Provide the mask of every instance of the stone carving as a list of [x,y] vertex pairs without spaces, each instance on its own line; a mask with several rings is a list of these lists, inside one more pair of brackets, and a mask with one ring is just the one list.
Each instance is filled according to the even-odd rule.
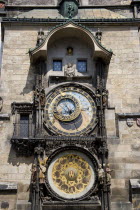
[[101,164],[99,164],[98,175],[100,185],[101,184],[103,184],[105,175],[105,173],[104,169],[103,169]]
[[34,92],[34,103],[36,107],[40,107],[38,106],[44,107],[45,105],[46,97],[45,96],[45,92],[44,88],[42,84],[42,76],[41,75],[37,75],[36,80],[36,84]]
[[34,92],[34,96],[35,106],[39,106],[39,102],[41,106],[45,106],[45,91],[42,87],[42,89],[36,88],[36,90]]
[[106,107],[108,102],[108,90],[103,90],[102,94],[103,98],[102,96],[103,103],[103,106]]
[[30,113],[31,115],[33,108],[33,104],[31,103],[26,102],[20,103],[14,103],[16,102],[12,103],[12,114],[15,114],[16,112],[20,114],[21,113]]
[[36,182],[37,176],[37,169],[35,164],[33,164],[31,170],[31,174],[32,172],[31,177],[31,182],[34,183]]
[[68,17],[71,18],[73,17],[74,10],[74,6],[71,4],[69,4],[68,7]]
[[107,185],[111,185],[111,172],[114,171],[110,169],[110,165],[108,163],[106,166],[106,171],[107,181]]
[[0,113],[2,111],[3,105],[3,100],[1,96],[0,98]]
[[132,127],[134,122],[133,123],[133,118],[127,118],[127,121],[126,122],[129,127]]
[[72,63],[68,63],[66,67],[65,68],[65,72],[64,73],[66,77],[71,77],[75,76],[75,69]]
[[97,38],[100,43],[102,38],[102,33],[98,27],[98,31],[96,33],[96,38]]
[[44,32],[41,28],[38,33],[37,42],[37,46],[39,46],[44,40]]

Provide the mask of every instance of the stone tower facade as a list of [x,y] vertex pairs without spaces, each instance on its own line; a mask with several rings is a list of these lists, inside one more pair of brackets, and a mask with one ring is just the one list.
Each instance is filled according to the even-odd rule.
[[99,209],[103,210],[140,209],[140,142],[140,51],[139,41],[140,9],[140,1],[112,0],[108,1],[98,0],[65,0],[61,1],[29,0],[10,0],[6,1],[0,1],[1,39],[0,120],[0,209],[18,210],[23,209],[42,210],[69,209],[80,210]]

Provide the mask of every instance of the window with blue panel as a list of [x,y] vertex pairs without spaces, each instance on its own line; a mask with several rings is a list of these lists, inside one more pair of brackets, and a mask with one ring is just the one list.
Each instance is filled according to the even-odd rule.
[[29,135],[29,115],[21,114],[20,117],[20,137],[21,137],[25,138],[23,137],[27,138]]
[[87,72],[87,61],[85,60],[78,60],[77,63],[77,68],[78,72],[83,73]]
[[62,60],[53,60],[53,71],[62,71]]

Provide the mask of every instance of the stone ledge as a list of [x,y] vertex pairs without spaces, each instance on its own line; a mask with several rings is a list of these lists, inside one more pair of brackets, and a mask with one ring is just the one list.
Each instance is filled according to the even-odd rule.
[[140,113],[139,112],[137,113],[116,113],[116,115],[120,118],[135,118],[140,117]]
[[69,203],[65,203],[65,206],[64,204],[60,204],[50,203],[51,204],[47,204],[42,206],[42,210],[53,210],[51,209],[56,210],[60,209],[63,210],[101,210],[101,205],[99,204],[89,204],[73,203],[73,205]]
[[10,120],[10,114],[0,114],[0,121],[6,120]]
[[17,191],[17,183],[11,182],[0,182],[0,191]]

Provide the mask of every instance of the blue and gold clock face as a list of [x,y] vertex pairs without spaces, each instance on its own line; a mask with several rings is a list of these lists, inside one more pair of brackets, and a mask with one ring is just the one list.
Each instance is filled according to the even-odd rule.
[[56,90],[51,94],[49,96],[47,99],[46,108],[45,120],[45,124],[48,129],[54,133],[65,135],[80,135],[91,130],[91,129],[94,125],[96,120],[96,108],[94,100],[92,98],[87,92],[80,88],[74,87],[63,87]]

